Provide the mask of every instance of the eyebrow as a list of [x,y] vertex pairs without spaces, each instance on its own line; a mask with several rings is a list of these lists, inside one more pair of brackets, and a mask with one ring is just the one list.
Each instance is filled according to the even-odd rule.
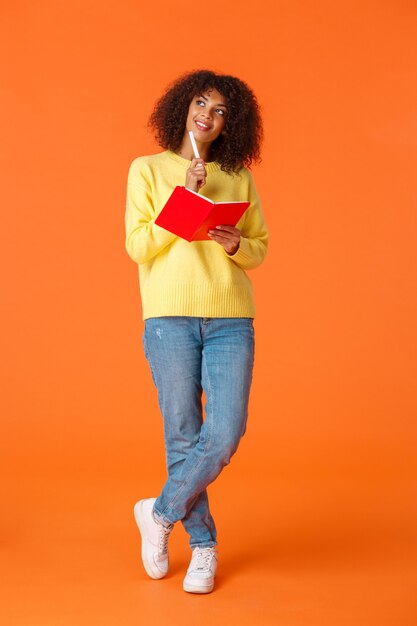
[[[196,95],[196,97],[200,97],[207,101],[208,101],[208,98],[202,94],[198,95]],[[219,103],[215,106],[220,106],[226,108],[227,108],[227,105],[223,103]]]

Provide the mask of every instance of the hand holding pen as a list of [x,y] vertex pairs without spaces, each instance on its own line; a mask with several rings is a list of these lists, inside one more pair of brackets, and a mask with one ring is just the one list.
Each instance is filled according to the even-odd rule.
[[206,178],[207,174],[206,170],[204,166],[205,164],[203,159],[201,159],[198,150],[193,133],[192,131],[189,131],[189,135],[195,158],[191,162],[189,169],[187,170],[185,187],[191,190],[191,191],[198,192],[200,188],[204,186],[206,182]]

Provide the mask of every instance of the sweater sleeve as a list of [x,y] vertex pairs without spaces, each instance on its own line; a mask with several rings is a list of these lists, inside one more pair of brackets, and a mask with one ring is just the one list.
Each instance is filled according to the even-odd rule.
[[136,169],[132,163],[129,173],[127,188],[127,197],[125,217],[126,236],[125,245],[128,253],[132,260],[139,264],[146,263],[172,242],[176,236],[155,224],[155,210],[151,190],[145,176],[139,176]]
[[250,204],[244,216],[244,221],[241,227],[241,235],[239,248],[234,255],[228,255],[228,257],[244,270],[256,268],[261,264],[265,257],[269,241],[269,234],[264,219],[261,205],[251,173],[246,169],[249,181],[248,197]]

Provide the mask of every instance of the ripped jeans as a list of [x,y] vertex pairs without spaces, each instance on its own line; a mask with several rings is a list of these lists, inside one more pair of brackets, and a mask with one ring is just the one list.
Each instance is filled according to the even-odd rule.
[[[158,392],[158,400],[164,422],[164,433],[168,478],[154,506],[154,517],[165,526],[180,520],[190,537],[190,547],[209,547],[217,544],[215,523],[210,512],[206,488],[230,461],[246,429],[249,396],[254,358],[254,331],[252,318],[206,318],[177,316],[145,319],[143,345]],[[203,422],[202,390],[206,396],[205,417]]]

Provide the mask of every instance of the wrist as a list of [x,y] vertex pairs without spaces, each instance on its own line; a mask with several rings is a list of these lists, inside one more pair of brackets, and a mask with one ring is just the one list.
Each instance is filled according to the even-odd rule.
[[239,249],[240,245],[240,243],[238,243],[231,251],[227,251],[226,249],[227,254],[231,256],[235,255]]

